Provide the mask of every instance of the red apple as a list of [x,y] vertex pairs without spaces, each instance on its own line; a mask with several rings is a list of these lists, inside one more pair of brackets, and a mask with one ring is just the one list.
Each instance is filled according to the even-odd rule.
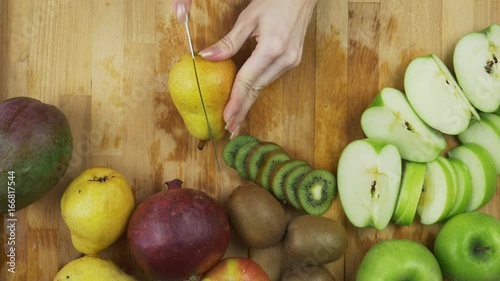
[[270,281],[270,279],[266,273],[259,264],[248,258],[238,257],[233,257],[221,260],[217,265],[204,275],[201,281]]

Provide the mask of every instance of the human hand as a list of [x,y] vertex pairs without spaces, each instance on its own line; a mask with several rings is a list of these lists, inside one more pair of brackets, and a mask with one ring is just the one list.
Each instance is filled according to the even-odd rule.
[[[224,110],[223,116],[226,123],[226,130],[231,133],[231,139],[235,138],[239,133],[241,125],[251,107],[254,103],[261,91],[287,71],[300,63],[307,27],[311,19],[316,0],[252,0],[246,9],[242,11],[231,31],[217,43],[203,50],[199,54],[208,60],[217,61],[228,59],[236,54],[248,38],[255,37],[257,42],[255,49],[239,71],[235,79],[230,98]],[[176,0],[176,2],[192,2],[189,0]]]
[[181,22],[185,20],[185,17],[188,12],[189,14],[189,12],[191,5],[192,0],[174,0],[174,12],[176,13],[176,17],[179,22]]

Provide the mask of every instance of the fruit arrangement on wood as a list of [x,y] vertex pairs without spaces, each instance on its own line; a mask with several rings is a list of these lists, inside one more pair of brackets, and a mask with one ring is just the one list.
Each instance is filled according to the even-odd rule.
[[[343,150],[339,159],[337,173],[314,167],[304,160],[292,158],[281,145],[245,133],[229,141],[223,147],[223,160],[228,167],[234,169],[243,182],[234,188],[225,202],[220,202],[197,186],[183,187],[180,179],[166,182],[166,189],[150,195],[136,205],[133,191],[123,174],[108,167],[90,167],[72,180],[61,197],[61,216],[70,233],[73,246],[83,256],[64,265],[52,280],[136,280],[110,261],[98,255],[124,235],[128,249],[138,266],[149,276],[158,280],[245,281],[270,281],[269,277],[262,266],[249,257],[226,257],[231,238],[237,239],[251,249],[265,249],[281,244],[286,265],[280,280],[334,280],[326,266],[342,258],[350,245],[343,225],[326,216],[337,196],[348,221],[354,227],[383,230],[390,224],[411,225],[417,217],[422,225],[442,224],[432,250],[410,239],[390,239],[379,242],[368,251],[359,265],[357,280],[444,280],[500,280],[500,223],[498,219],[478,211],[492,199],[497,189],[497,177],[500,173],[500,69],[496,55],[500,49],[500,25],[493,24],[485,30],[465,35],[456,45],[454,60],[456,78],[435,54],[415,58],[407,67],[404,82],[404,92],[393,88],[383,88],[361,115],[361,128],[366,137],[351,142]],[[16,203],[18,209],[33,203],[59,182],[68,167],[72,152],[71,130],[65,116],[57,108],[29,98],[15,98],[0,102],[0,178],[13,177],[7,172],[14,169],[19,176]],[[176,96],[176,92],[198,91],[182,81],[195,79],[185,71],[193,66],[183,57],[173,70],[169,83],[173,100],[191,134],[202,141],[208,140],[205,119],[200,117],[200,112],[191,112],[190,99],[199,97]],[[227,93],[235,73],[234,63],[227,61],[214,65],[199,58],[203,73],[222,72],[201,83],[221,85]],[[214,104],[220,106],[211,114],[217,141],[224,138],[221,106],[228,98],[220,95]],[[447,137],[456,137],[461,144],[447,150]],[[288,205],[304,213],[290,217],[286,209]],[[0,199],[8,202],[8,189],[1,185]],[[210,85],[216,94],[219,86]]]

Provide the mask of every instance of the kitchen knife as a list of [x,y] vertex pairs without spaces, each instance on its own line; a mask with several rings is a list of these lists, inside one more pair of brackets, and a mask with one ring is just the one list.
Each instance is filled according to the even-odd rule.
[[212,144],[213,149],[215,158],[219,172],[221,168],[217,153],[216,145],[215,144],[212,130],[210,124],[202,93],[196,66],[195,53],[191,37],[189,26],[189,16],[187,12],[186,14],[185,21],[184,25],[186,30],[188,42],[192,59],[195,77],[199,94],[200,99],[203,111],[206,121],[209,135],[209,139]]

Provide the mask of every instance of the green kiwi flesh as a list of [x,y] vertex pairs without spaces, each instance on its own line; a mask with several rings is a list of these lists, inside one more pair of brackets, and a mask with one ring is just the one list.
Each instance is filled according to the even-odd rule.
[[277,165],[285,161],[290,160],[290,156],[283,150],[276,150],[268,153],[264,159],[257,175],[256,183],[268,191],[271,191],[270,188],[269,178],[272,171]]
[[235,157],[237,152],[242,145],[250,141],[257,141],[259,140],[255,137],[248,135],[239,135],[233,140],[231,140],[226,143],[223,149],[222,156],[224,162],[230,167],[234,169],[235,167]]
[[313,169],[312,167],[307,164],[305,165],[301,165],[294,167],[286,177],[284,183],[284,187],[285,199],[287,203],[298,209],[302,208],[298,199],[297,195],[297,191],[299,184],[304,176]]
[[236,153],[235,158],[235,168],[237,172],[242,178],[247,179],[248,179],[248,175],[245,168],[246,159],[249,153],[252,149],[254,147],[261,143],[260,142],[256,140],[252,141],[249,141],[241,146]]
[[248,179],[256,183],[257,174],[260,168],[263,163],[263,161],[267,154],[273,151],[279,150],[283,149],[278,144],[271,142],[262,142],[257,145],[248,153],[245,164],[245,168],[248,175]]
[[285,201],[284,186],[284,182],[286,177],[293,168],[299,165],[307,165],[307,162],[303,160],[291,159],[279,164],[273,169],[269,177],[270,189],[274,196],[279,199]]
[[319,216],[325,213],[330,207],[336,194],[336,179],[332,173],[323,169],[314,169],[306,174],[302,179],[298,185],[297,196],[301,206],[308,214]]

